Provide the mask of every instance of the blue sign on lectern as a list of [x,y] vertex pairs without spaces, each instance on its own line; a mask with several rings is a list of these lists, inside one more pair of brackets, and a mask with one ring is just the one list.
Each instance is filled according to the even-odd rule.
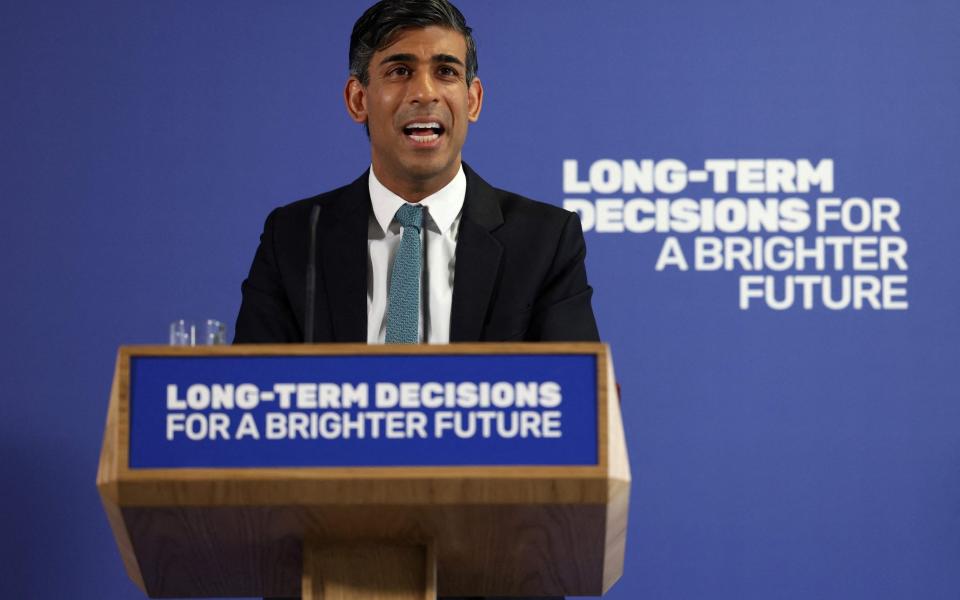
[[589,466],[598,464],[597,366],[594,354],[450,355],[368,355],[342,356],[130,356],[130,468],[340,467],[353,466]]

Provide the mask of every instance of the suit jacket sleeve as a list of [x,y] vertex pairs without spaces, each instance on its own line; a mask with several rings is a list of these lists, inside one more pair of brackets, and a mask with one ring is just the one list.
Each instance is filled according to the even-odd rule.
[[277,257],[276,230],[279,214],[283,209],[278,207],[267,217],[257,250],[247,279],[242,283],[242,302],[236,323],[234,343],[294,343],[303,341],[302,331],[287,295]]
[[535,341],[599,341],[599,334],[591,304],[592,288],[588,285],[585,265],[586,247],[580,222],[575,213],[570,213],[563,226],[553,260],[534,304],[527,339]]

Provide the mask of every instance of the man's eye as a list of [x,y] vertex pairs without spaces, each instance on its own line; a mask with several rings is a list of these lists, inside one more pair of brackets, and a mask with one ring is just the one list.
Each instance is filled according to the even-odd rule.
[[397,66],[387,72],[390,75],[401,76],[401,77],[409,75],[411,71],[407,67],[403,66]]
[[441,66],[438,70],[439,74],[446,77],[459,77],[459,72],[455,68],[447,66]]

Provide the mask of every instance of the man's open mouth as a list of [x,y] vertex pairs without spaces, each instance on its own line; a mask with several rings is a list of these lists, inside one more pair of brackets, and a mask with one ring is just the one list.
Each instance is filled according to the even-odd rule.
[[403,128],[404,134],[417,143],[428,143],[437,140],[444,132],[444,127],[440,124],[434,121],[424,121],[420,122],[414,122],[407,125]]

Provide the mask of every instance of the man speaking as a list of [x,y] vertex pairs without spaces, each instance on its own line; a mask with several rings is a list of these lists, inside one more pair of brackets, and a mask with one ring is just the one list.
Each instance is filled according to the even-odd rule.
[[460,11],[446,0],[383,0],[364,12],[352,30],[349,53],[350,73],[344,91],[347,113],[368,130],[372,166],[350,185],[273,210],[268,217],[249,274],[242,287],[243,298],[236,325],[235,343],[294,343],[298,342],[439,343],[475,341],[591,341],[599,339],[584,264],[585,244],[577,215],[491,186],[460,160],[469,125],[479,118],[485,94],[477,74],[477,53],[471,30]]
[[576,214],[491,187],[460,160],[469,124],[478,120],[483,102],[483,87],[477,76],[476,46],[462,13],[446,0],[383,0],[364,12],[352,30],[349,53],[350,74],[343,93],[350,118],[366,127],[371,147],[371,168],[348,186],[276,209],[268,216],[250,272],[242,287],[243,299],[236,326],[235,343],[355,342],[382,343],[441,343],[471,341],[593,341],[599,339],[584,265],[585,243]]

